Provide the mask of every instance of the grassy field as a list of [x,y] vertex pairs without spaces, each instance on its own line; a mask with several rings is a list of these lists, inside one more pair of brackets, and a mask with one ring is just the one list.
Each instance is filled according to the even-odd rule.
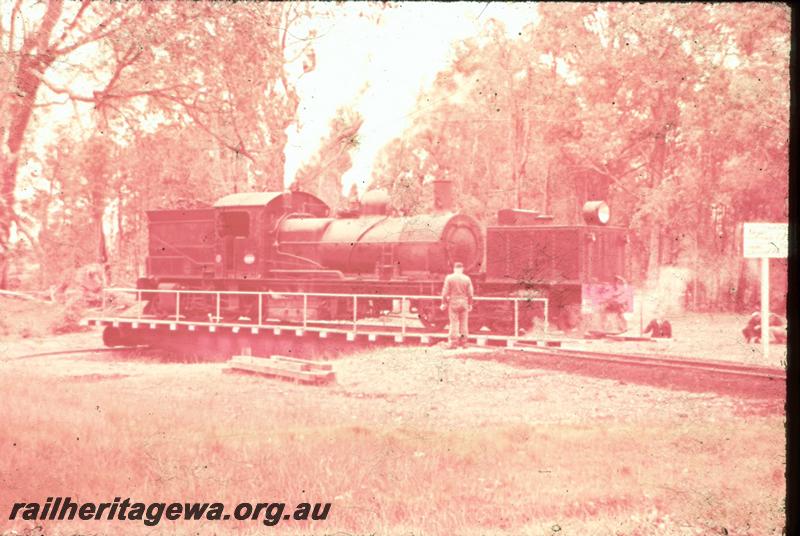
[[[265,530],[301,534],[672,534],[779,534],[782,526],[784,444],[782,415],[747,411],[752,402],[703,396],[574,375],[516,369],[500,363],[462,359],[443,350],[376,350],[339,361],[339,383],[331,387],[307,387],[245,375],[225,373],[220,363],[186,364],[160,361],[144,354],[132,357],[102,355],[12,360],[14,344],[4,346],[0,387],[5,402],[0,405],[0,519],[6,520],[12,503],[61,495],[84,501],[111,501],[116,495],[142,501],[221,501],[231,506],[240,501],[332,502],[329,519],[314,523],[286,522]],[[46,523],[43,534],[149,533],[188,534],[264,533],[260,522],[163,522],[154,529],[132,522],[96,522]],[[0,528],[23,531],[33,523],[0,521]]]

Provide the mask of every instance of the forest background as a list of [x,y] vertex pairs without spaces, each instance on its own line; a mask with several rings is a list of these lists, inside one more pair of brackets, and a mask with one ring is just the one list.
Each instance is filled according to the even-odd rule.
[[[286,167],[288,132],[301,127],[300,80],[316,71],[317,22],[355,16],[375,25],[406,5],[286,3],[85,2],[0,0],[0,288],[45,289],[65,284],[83,265],[99,263],[110,285],[131,285],[143,270],[146,253],[146,209],[202,206],[229,192],[300,188],[316,194],[335,207],[344,207],[365,189],[387,188],[397,213],[414,214],[432,209],[432,179],[454,180],[458,209],[491,224],[499,208],[519,206],[553,213],[557,223],[579,223],[582,203],[595,198],[609,201],[613,224],[631,228],[630,271],[635,285],[657,285],[666,273],[683,275],[686,308],[749,311],[758,301],[757,266],[741,257],[742,222],[788,220],[788,183],[790,10],[777,4],[531,4],[536,19],[510,34],[507,24],[487,14],[475,34],[452,42],[447,63],[420,91],[400,133],[377,150],[368,178],[346,179],[365,136],[365,116],[354,101],[341,101],[318,148],[294,172]],[[786,263],[773,260],[773,305],[781,308],[786,286]],[[51,124],[55,107],[71,119]]]

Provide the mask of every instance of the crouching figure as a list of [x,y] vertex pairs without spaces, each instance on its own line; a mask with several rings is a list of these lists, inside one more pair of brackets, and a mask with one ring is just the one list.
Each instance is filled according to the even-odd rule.
[[[770,313],[769,322],[769,335],[772,342],[781,343],[785,343],[787,338],[787,326],[785,318],[774,313]],[[751,315],[745,327],[742,332],[746,342],[761,342],[761,314],[754,311]]]

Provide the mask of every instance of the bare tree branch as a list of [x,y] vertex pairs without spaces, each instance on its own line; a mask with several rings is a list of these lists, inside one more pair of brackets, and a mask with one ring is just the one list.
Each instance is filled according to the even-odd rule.
[[8,43],[8,51],[10,52],[14,50],[14,46],[16,26],[16,20],[21,8],[22,0],[16,0],[11,12],[10,18],[10,22]]
[[88,1],[81,2],[80,6],[75,16],[69,24],[67,24],[63,32],[55,42],[58,43],[63,43],[68,34],[77,26],[79,20],[83,15],[90,4],[89,0]]
[[[120,13],[113,13],[100,22],[92,31],[70,44],[56,49],[52,51],[52,55],[63,56],[91,42],[98,41],[115,33],[125,26],[129,21],[124,12]],[[132,10],[138,4],[132,3],[123,4],[128,11]],[[109,26],[116,21],[115,25],[109,29],[104,31]]]

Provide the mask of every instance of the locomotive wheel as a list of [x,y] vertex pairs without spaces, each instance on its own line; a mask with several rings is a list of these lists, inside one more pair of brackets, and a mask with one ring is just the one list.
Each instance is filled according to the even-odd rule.
[[514,331],[514,324],[513,319],[508,319],[504,317],[500,317],[496,318],[493,318],[488,321],[488,327],[492,332],[504,335],[512,335]]
[[582,318],[579,304],[572,304],[563,306],[560,313],[556,319],[556,326],[562,331],[566,332],[576,330],[580,328]]
[[149,300],[144,302],[145,304],[142,310],[142,313],[146,315],[156,315],[157,310],[155,301],[153,300]]
[[432,331],[444,331],[449,321],[444,312],[434,306],[428,305],[419,308],[418,316],[424,327]]
[[[487,318],[486,322],[487,326],[492,332],[503,335],[514,335],[514,311],[512,306],[505,305],[496,306],[488,310]],[[518,335],[532,324],[533,318],[526,310],[520,310],[518,320]]]
[[136,337],[129,332],[126,332],[112,326],[107,326],[102,333],[102,338],[104,345],[108,347],[127,346],[133,346],[138,344]]
[[248,318],[251,323],[257,323],[259,315],[258,310],[258,306],[257,301],[249,304],[246,303],[242,305],[241,309],[245,313],[237,317],[235,321],[239,321],[240,318],[244,317]]
[[334,318],[332,312],[334,305],[331,299],[324,298],[319,302],[317,314],[318,319],[323,320],[330,320]]
[[109,326],[104,329],[102,335],[102,339],[105,346],[109,347],[113,347],[122,345],[122,337],[120,332],[118,328],[113,327]]

